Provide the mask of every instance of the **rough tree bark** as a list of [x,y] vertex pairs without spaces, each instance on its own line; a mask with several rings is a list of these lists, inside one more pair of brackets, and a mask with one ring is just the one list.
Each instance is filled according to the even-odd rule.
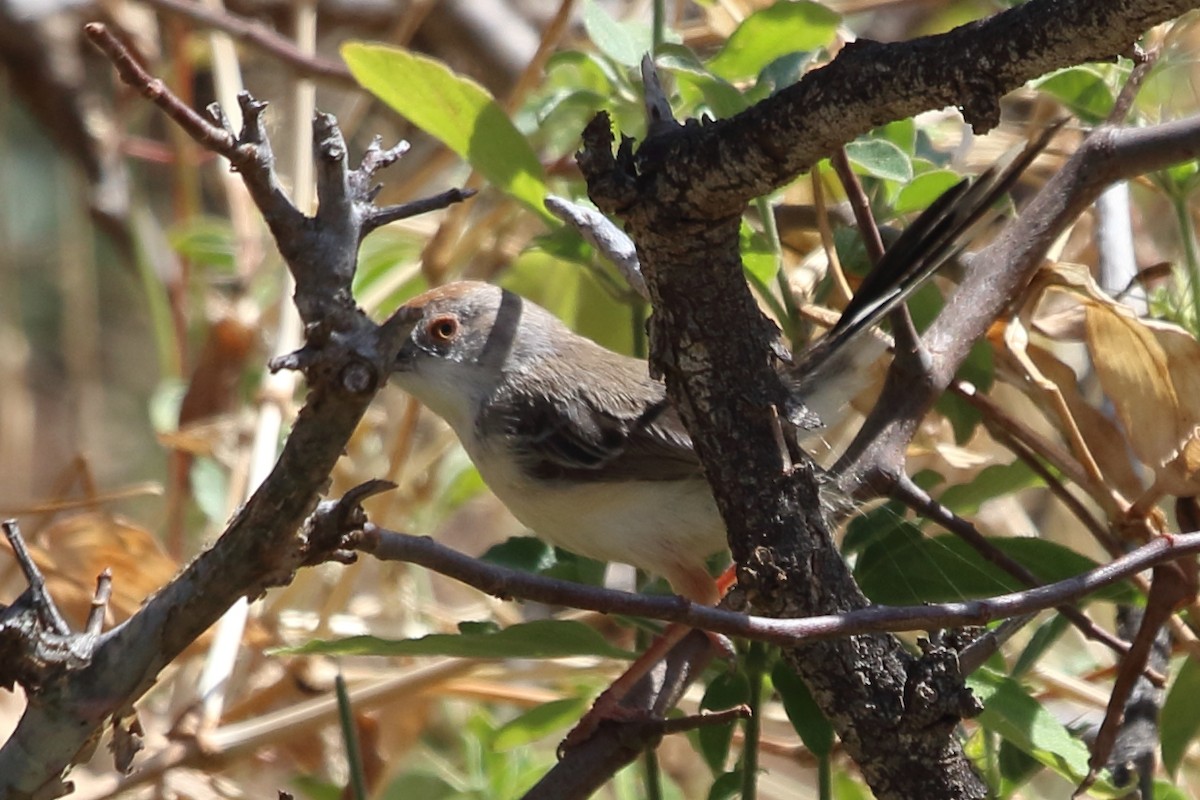
[[[788,399],[776,371],[777,331],[758,309],[743,277],[738,245],[739,220],[750,199],[782,186],[838,145],[882,123],[952,103],[982,132],[999,122],[998,97],[1030,79],[1060,67],[1130,53],[1142,32],[1193,7],[1191,2],[1034,1],[944,34],[892,45],[863,42],[846,48],[834,61],[778,95],[727,121],[658,126],[636,150],[626,139],[614,157],[609,120],[601,116],[588,127],[580,160],[592,198],[602,210],[621,216],[636,243],[653,301],[652,358],[691,432],[726,521],[741,588],[751,608],[766,615],[803,616],[859,609],[866,602],[833,544],[810,466],[792,463],[779,447],[778,418]],[[860,636],[785,649],[785,657],[806,682],[878,797],[983,797],[987,788],[973,771],[951,731],[973,706],[960,685],[924,683],[930,659],[954,657],[937,651],[917,660],[891,636]],[[935,364],[902,408],[879,403],[879,414],[894,424],[888,449],[855,448],[858,459],[840,488],[860,496],[867,481],[898,473],[908,436],[962,360],[972,339],[959,337],[960,347],[932,349]],[[974,292],[993,300],[1010,298],[1022,287],[1041,255],[1027,248],[1024,262],[982,264]],[[964,289],[945,314],[968,322],[942,322],[929,336],[982,331],[1000,309],[996,302],[981,304]],[[1003,298],[989,284],[996,271],[1012,268]]]

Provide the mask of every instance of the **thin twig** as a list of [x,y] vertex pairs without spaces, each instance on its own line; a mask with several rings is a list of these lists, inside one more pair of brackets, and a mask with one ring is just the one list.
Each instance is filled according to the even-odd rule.
[[984,599],[915,606],[874,606],[841,614],[820,615],[799,619],[779,619],[746,615],[689,602],[683,598],[640,595],[549,578],[482,562],[423,537],[389,531],[367,524],[360,547],[379,558],[417,564],[501,598],[530,600],[598,611],[683,623],[690,627],[784,645],[870,633],[929,630],[975,625],[1064,605],[1134,575],[1138,572],[1200,551],[1200,532],[1164,536],[1148,543],[1111,562],[1074,577],[1043,586]]
[[244,19],[228,12],[215,10],[190,0],[148,0],[149,4],[165,12],[181,16],[201,25],[219,30],[268,54],[294,69],[301,76],[328,80],[342,84],[357,86],[356,80],[344,64],[334,60],[306,53],[289,39],[260,23]]

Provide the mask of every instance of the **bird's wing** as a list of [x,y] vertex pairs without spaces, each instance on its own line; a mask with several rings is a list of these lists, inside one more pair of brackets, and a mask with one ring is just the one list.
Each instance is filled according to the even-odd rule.
[[702,478],[701,468],[683,424],[669,403],[661,385],[647,380],[637,383],[638,391],[627,395],[589,393],[581,380],[569,402],[548,403],[544,392],[516,391],[503,402],[490,406],[505,408],[504,414],[492,411],[478,420],[487,435],[501,432],[525,473],[540,480],[579,480],[602,482],[651,481]]

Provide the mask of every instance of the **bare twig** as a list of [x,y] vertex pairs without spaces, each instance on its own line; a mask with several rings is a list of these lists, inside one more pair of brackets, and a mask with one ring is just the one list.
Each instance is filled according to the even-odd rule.
[[149,4],[165,12],[184,17],[203,26],[217,29],[266,53],[292,68],[301,76],[328,80],[342,84],[358,86],[354,77],[342,63],[319,56],[307,54],[288,38],[277,33],[263,24],[247,20],[225,11],[215,10],[193,0],[148,0]]
[[1151,567],[1200,552],[1200,532],[1174,535],[1154,540],[1109,563],[1072,578],[1026,590],[983,599],[912,606],[874,606],[849,612],[790,619],[752,616],[692,603],[682,597],[641,595],[558,580],[483,562],[436,543],[432,539],[384,530],[367,523],[360,548],[380,558],[417,564],[504,599],[522,599],[614,614],[630,615],[683,624],[709,631],[783,645],[870,633],[941,629],[984,624],[991,621],[1048,609],[1079,599]]

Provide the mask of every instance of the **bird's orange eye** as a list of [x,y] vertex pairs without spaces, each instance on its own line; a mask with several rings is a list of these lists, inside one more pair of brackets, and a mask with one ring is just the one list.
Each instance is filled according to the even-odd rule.
[[453,340],[457,334],[459,329],[459,324],[456,318],[450,316],[437,317],[426,326],[428,334],[432,340],[441,343],[447,343]]

